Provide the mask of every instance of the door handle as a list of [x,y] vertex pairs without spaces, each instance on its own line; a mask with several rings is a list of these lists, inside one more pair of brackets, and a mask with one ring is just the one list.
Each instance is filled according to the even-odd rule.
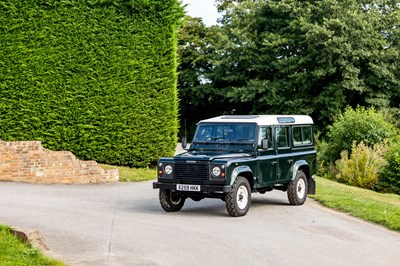
[[289,163],[293,163],[293,161],[294,160],[291,159],[287,160]]
[[271,164],[274,165],[278,162],[276,161],[272,161]]

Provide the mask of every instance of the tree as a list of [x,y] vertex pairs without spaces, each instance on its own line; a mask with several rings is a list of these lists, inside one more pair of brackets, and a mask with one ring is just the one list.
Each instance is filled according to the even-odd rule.
[[214,88],[213,81],[209,78],[214,69],[213,59],[215,55],[215,43],[219,33],[219,26],[206,27],[200,18],[194,18],[187,16],[182,27],[179,32],[178,37],[178,43],[179,65],[178,70],[179,74],[178,79],[178,87],[180,99],[180,105],[181,135],[183,136],[185,128],[185,123],[187,123],[189,136],[191,136],[195,128],[197,122],[202,119],[218,115],[225,112],[225,107],[229,103],[220,91]]
[[312,115],[322,129],[331,122],[334,116],[349,105],[354,107],[358,105],[392,108],[399,109],[398,102],[400,98],[399,53],[400,6],[394,1],[379,0],[374,2],[354,0],[303,1],[295,0],[272,1],[254,0],[217,0],[218,7],[223,16],[221,20],[223,36],[217,44],[216,50],[218,55],[212,80],[216,88],[229,90],[228,96],[233,103],[242,107],[240,111],[244,113],[302,113]]

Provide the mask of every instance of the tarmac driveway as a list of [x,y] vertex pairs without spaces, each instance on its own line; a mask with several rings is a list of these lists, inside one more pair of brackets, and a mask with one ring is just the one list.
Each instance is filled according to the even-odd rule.
[[38,230],[44,238],[56,257],[73,265],[400,265],[400,234],[340,213],[327,209],[310,199],[302,206],[289,206],[285,193],[278,191],[262,195],[254,194],[251,208],[246,216],[239,218],[232,218],[227,215],[224,202],[217,199],[208,199],[198,202],[188,200],[182,210],[176,213],[167,213],[162,210],[158,201],[158,190],[152,190],[151,182],[133,183],[121,183],[98,185],[42,185],[0,182],[0,224]]

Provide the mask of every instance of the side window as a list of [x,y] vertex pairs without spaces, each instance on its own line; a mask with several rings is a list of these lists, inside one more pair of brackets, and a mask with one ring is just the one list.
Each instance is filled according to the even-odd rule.
[[276,127],[276,139],[277,147],[280,148],[284,148],[289,147],[289,140],[288,127]]
[[293,142],[294,146],[308,145],[312,144],[312,131],[311,126],[303,126],[299,127],[293,127]]
[[272,135],[272,131],[271,127],[261,127],[259,130],[258,144],[258,148],[261,148],[261,143],[262,139],[267,139],[268,141],[268,146],[269,148],[273,148]]
[[312,144],[312,130],[311,126],[307,126],[302,128],[303,132],[303,144]]

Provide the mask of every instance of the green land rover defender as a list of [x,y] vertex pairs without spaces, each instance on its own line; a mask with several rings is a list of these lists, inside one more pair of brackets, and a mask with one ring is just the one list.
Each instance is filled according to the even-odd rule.
[[189,149],[185,152],[172,158],[160,158],[157,165],[158,169],[158,181],[153,183],[153,188],[159,189],[159,200],[162,208],[169,213],[181,210],[187,198],[197,201],[206,198],[218,198],[225,201],[227,211],[232,217],[244,216],[249,210],[252,192],[264,193],[275,189],[287,192],[288,200],[291,205],[302,205],[305,201],[308,194],[315,194],[315,180],[313,176],[316,169],[316,153],[314,145],[313,128],[313,121],[311,117],[303,115],[248,115],[244,116],[221,116],[200,121]]

